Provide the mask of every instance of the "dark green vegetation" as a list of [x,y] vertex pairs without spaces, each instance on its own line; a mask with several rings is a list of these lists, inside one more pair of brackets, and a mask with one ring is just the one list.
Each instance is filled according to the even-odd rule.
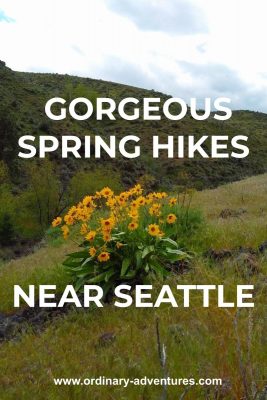
[[[222,183],[265,172],[267,168],[266,152],[267,148],[267,115],[248,111],[235,111],[230,121],[220,122],[210,118],[206,121],[196,121],[188,115],[181,121],[170,121],[164,118],[160,121],[127,121],[120,119],[113,121],[107,120],[96,122],[94,118],[86,121],[76,121],[70,118],[63,121],[51,121],[45,116],[44,107],[47,100],[56,96],[64,97],[67,101],[78,96],[86,96],[93,100],[97,97],[111,97],[117,101],[123,98],[132,96],[141,100],[144,97],[159,97],[163,100],[169,98],[164,94],[105,81],[54,74],[25,73],[12,71],[0,62],[0,161],[0,239],[2,245],[11,246],[13,242],[18,250],[18,240],[32,240],[41,237],[53,217],[58,214],[72,203],[88,192],[92,192],[108,184],[114,188],[128,187],[137,181],[144,182],[149,189],[178,190],[189,187],[200,189],[217,186]],[[26,134],[38,136],[46,134],[59,137],[65,134],[72,134],[82,137],[86,135],[103,135],[103,137],[113,134],[122,137],[128,134],[135,134],[141,138],[142,153],[139,159],[129,160],[119,156],[112,160],[105,155],[100,159],[77,160],[72,157],[62,160],[59,152],[51,155],[50,160],[20,160],[17,156],[19,150],[17,143],[19,137]],[[240,134],[249,136],[250,156],[245,159],[214,160],[198,158],[191,160],[168,159],[164,154],[157,160],[151,159],[151,137],[156,134],[166,141],[168,135],[186,135],[193,134],[197,136],[219,134],[232,136]]]

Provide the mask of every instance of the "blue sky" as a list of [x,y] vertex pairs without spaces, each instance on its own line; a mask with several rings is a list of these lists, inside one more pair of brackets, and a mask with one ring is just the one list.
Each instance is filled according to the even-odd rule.
[[265,53],[267,32],[266,16],[267,12],[267,0],[157,0],[39,0],[1,0],[0,11],[0,38],[0,59],[6,62],[11,69],[23,71],[65,73],[114,81],[156,90],[188,100],[191,97],[203,98],[225,96],[232,98],[232,109],[248,109],[267,112],[267,58]]

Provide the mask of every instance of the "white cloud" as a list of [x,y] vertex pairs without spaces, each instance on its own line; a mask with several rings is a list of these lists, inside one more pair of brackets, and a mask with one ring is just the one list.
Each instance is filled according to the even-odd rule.
[[[193,7],[186,9],[187,27],[175,29],[175,20],[169,11],[179,5],[185,4],[184,0],[160,0],[154,3],[149,16],[149,0],[143,0],[144,13],[138,21],[135,13],[137,0],[126,0],[123,9],[114,8],[114,0],[48,0],[44,1],[28,0],[1,0],[1,10],[16,22],[11,24],[0,21],[0,56],[12,69],[28,71],[45,71],[74,74],[111,80],[154,89],[188,98],[192,96],[224,95],[229,93],[229,81],[232,89],[233,108],[250,108],[267,112],[267,102],[264,95],[267,88],[267,61],[265,50],[267,4],[265,0],[225,0],[221,2],[210,0],[190,0]],[[157,23],[163,4],[167,5],[162,23],[151,24],[152,16]],[[196,10],[202,10],[197,15],[199,19],[196,25]],[[146,17],[149,28],[145,29]],[[177,13],[177,22],[181,14]],[[168,26],[168,17],[172,27]]]
[[198,6],[190,0],[174,0],[170,1],[160,0],[141,0],[143,1],[124,0],[119,2],[116,0],[106,0],[108,5],[114,11],[126,16],[136,24],[141,30],[148,31],[164,31],[173,34],[190,34],[207,32],[208,28],[205,22],[204,16],[200,7],[196,7]]

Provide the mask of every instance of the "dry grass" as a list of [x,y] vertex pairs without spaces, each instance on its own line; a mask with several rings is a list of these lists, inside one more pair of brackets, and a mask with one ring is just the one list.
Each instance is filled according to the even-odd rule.
[[66,285],[68,277],[66,275],[61,265],[63,259],[65,254],[75,249],[77,246],[69,242],[59,247],[45,247],[41,248],[34,253],[26,257],[6,263],[0,267],[0,311],[5,312],[13,312],[13,286],[16,284],[21,285],[21,287],[25,287],[31,284],[39,285],[42,284],[56,284],[60,290]]
[[[193,205],[202,209],[210,225],[210,233],[208,236],[210,246],[218,249],[225,248],[231,249],[239,246],[256,248],[263,242],[267,240],[267,173],[256,177],[250,178],[230,184],[224,185],[216,189],[198,192],[193,199]],[[219,217],[222,209],[229,209],[235,211],[243,209],[245,212],[236,217],[232,217],[224,219]]]

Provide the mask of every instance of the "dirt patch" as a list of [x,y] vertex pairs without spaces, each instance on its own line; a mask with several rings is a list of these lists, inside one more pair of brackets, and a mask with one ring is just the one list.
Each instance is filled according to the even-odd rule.
[[44,245],[44,241],[42,240],[14,240],[11,244],[7,246],[3,245],[0,244],[0,258],[6,261],[8,261],[12,259],[16,259],[31,254]]
[[[17,338],[23,333],[30,329],[37,333],[41,332],[47,325],[47,324],[60,317],[66,314],[75,308],[72,304],[67,304],[61,308],[42,308],[37,306],[32,308],[27,307],[27,308],[20,310],[16,313],[11,315],[8,315],[0,313],[0,341],[12,340]],[[82,295],[78,295],[80,300],[82,305]],[[57,302],[61,298],[58,295]],[[83,308],[83,310],[90,310],[87,308]]]
[[236,209],[238,210],[232,209],[227,208],[225,209],[224,209],[220,212],[219,217],[223,219],[231,218],[235,217],[236,218],[240,217],[244,214],[247,213],[247,210],[242,208]]

